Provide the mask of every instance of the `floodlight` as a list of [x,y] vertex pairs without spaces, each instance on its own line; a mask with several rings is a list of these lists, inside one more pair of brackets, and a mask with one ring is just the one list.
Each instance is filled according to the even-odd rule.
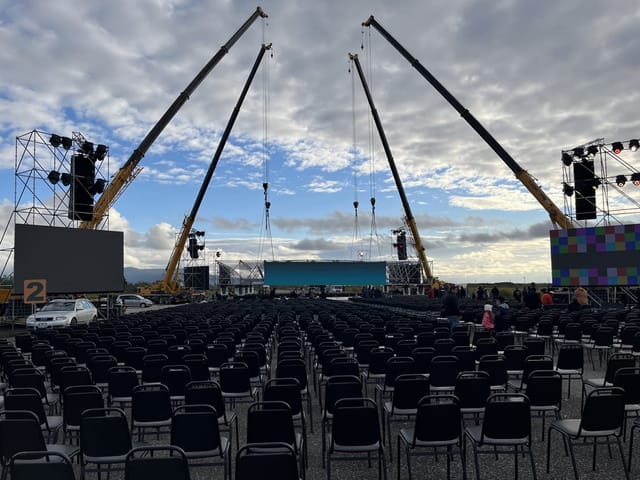
[[59,147],[61,145],[62,141],[61,137],[60,136],[56,134],[52,134],[49,140],[50,144],[55,148]]
[[592,182],[592,187],[595,191],[601,184],[601,179],[595,176]]
[[626,183],[627,179],[625,175],[620,175],[616,176],[616,183],[619,187],[623,187]]
[[573,155],[575,159],[579,159],[583,157],[584,157],[584,148],[582,147],[577,147],[573,149]]
[[564,183],[563,186],[563,192],[566,196],[570,197],[573,195],[574,191],[574,187],[566,183]]
[[81,147],[81,151],[82,151],[88,155],[94,154],[93,153],[94,146],[93,143],[88,141],[84,141]]
[[638,139],[633,139],[629,141],[629,150],[633,152],[637,151],[640,146],[640,143]]
[[68,137],[62,137],[61,139],[61,143],[62,147],[66,150],[69,150],[72,146],[72,139]]
[[95,154],[95,158],[100,161],[104,160],[105,157],[108,150],[108,146],[101,144],[100,144],[96,147]]
[[590,145],[587,149],[587,155],[592,158],[594,158],[597,154],[599,151],[599,149],[597,145]]
[[93,188],[94,193],[98,194],[102,194],[103,193],[105,188],[106,182],[105,180],[100,178],[95,181]]
[[572,155],[566,152],[563,152],[562,155],[562,161],[565,166],[570,166],[573,161],[573,159]]
[[70,185],[72,181],[72,177],[71,175],[67,173],[63,173],[60,177],[60,180],[64,186],[68,186]]
[[631,176],[631,182],[636,186],[640,186],[640,172],[634,172]]
[[60,173],[57,171],[50,171],[47,177],[51,184],[55,185],[59,182],[60,178]]
[[615,154],[619,154],[624,148],[623,144],[620,142],[616,142],[612,143],[612,149]]

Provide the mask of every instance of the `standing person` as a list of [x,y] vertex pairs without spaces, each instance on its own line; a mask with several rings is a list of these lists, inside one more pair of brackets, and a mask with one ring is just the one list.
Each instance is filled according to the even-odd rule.
[[495,303],[499,296],[500,295],[499,290],[497,287],[498,286],[493,286],[492,290],[491,288],[491,293],[492,301]]
[[509,330],[511,324],[510,320],[511,320],[509,308],[509,304],[505,300],[504,296],[499,296],[497,301],[494,315],[494,319],[495,331],[504,331]]
[[482,321],[482,325],[485,329],[492,330],[495,328],[495,317],[493,311],[493,306],[490,304],[485,304],[484,309]]
[[516,302],[521,302],[522,300],[522,293],[519,288],[516,287],[513,292],[513,297]]
[[459,323],[460,319],[460,314],[458,298],[450,289],[447,289],[446,292],[442,298],[442,304],[441,317],[448,318],[450,326],[451,329]]

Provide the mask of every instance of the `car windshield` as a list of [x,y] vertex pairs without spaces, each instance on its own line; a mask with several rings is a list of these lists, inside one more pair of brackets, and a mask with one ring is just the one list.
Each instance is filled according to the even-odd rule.
[[73,311],[75,307],[75,301],[68,301],[64,302],[53,302],[46,305],[40,311]]

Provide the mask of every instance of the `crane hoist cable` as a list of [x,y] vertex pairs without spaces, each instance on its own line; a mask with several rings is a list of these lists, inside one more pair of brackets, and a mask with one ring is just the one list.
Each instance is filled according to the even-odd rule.
[[359,206],[358,193],[357,153],[357,135],[355,105],[355,80],[351,66],[351,60],[349,60],[348,72],[351,77],[352,119],[352,145],[351,149],[352,159],[352,171],[354,195],[353,205],[354,209],[354,229],[351,250],[352,248],[351,256],[353,256],[354,250],[359,240],[359,231],[358,210]]
[[[270,90],[269,62],[266,61],[262,73],[262,124],[263,134],[262,145],[263,171],[264,212],[264,223],[261,231],[258,256],[258,260],[262,262],[266,242],[269,242],[271,253],[271,260],[275,259],[273,242],[270,221],[270,214],[271,202],[269,196],[269,134]],[[270,58],[273,58],[273,49],[270,54]]]

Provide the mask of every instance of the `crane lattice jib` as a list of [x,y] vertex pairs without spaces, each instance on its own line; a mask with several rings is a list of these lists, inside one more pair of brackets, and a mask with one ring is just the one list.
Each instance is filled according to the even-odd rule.
[[423,76],[449,103],[495,152],[512,171],[515,175],[547,212],[553,224],[563,228],[575,228],[572,222],[542,190],[533,177],[516,162],[511,156],[500,144],[468,110],[414,57],[388,32],[371,15],[362,25],[366,27],[373,27]]
[[147,134],[125,163],[114,176],[94,205],[93,216],[91,220],[81,222],[80,228],[95,229],[100,224],[115,200],[135,177],[136,167],[151,146],[169,123],[198,87],[230,49],[259,16],[263,18],[268,16],[259,6],[257,9],[209,61],[182,92],[178,96],[159,120]]

